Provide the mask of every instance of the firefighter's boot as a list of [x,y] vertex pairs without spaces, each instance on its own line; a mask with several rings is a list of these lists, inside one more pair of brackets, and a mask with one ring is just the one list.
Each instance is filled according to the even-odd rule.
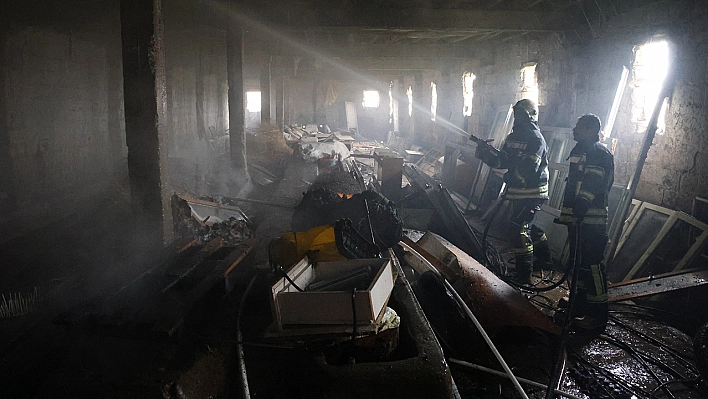
[[533,267],[533,253],[518,254],[515,256],[516,272],[515,277],[515,281],[520,284],[529,284],[531,280],[531,274]]

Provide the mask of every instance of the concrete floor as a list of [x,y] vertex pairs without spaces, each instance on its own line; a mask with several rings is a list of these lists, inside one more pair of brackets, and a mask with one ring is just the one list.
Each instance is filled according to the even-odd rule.
[[[266,274],[269,269],[266,243],[290,229],[293,211],[280,207],[268,207],[244,204],[243,210],[256,221],[260,244],[241,266],[242,276],[229,296],[215,289],[194,308],[178,334],[168,339],[158,340],[137,338],[95,327],[91,319],[107,294],[116,290],[163,257],[163,253],[147,247],[141,239],[141,226],[139,222],[124,223],[130,219],[128,208],[115,203],[105,203],[90,214],[63,221],[4,245],[0,254],[1,263],[15,266],[1,269],[0,292],[22,291],[35,286],[41,287],[37,310],[20,317],[0,319],[0,398],[126,398],[218,398],[240,397],[240,386],[236,374],[234,356],[236,311],[246,284],[254,273]],[[287,169],[282,181],[270,187],[256,189],[253,198],[295,206],[318,173],[314,164],[297,163]],[[267,281],[263,279],[257,283],[244,317],[250,323],[243,328],[246,338],[253,338],[270,323],[266,293]],[[248,360],[254,368],[253,385],[261,390],[253,397],[304,397],[302,393],[291,393],[268,384],[268,378],[278,378],[271,371],[258,377],[257,370],[269,369],[268,363],[261,361],[265,352],[283,349],[247,349]],[[453,373],[466,398],[489,397],[490,392],[479,385],[478,380],[488,381],[513,396],[505,382],[452,366]],[[644,325],[671,339],[682,352],[690,351],[689,337],[675,329],[664,330],[664,325]],[[584,355],[589,358],[610,358],[609,353],[616,354],[616,348],[608,347],[606,341],[592,344]],[[493,231],[490,240],[502,253],[509,243]],[[471,214],[467,221],[481,232],[485,223]],[[627,335],[620,327],[611,327],[608,334]],[[635,366],[627,366],[625,370],[635,370],[637,375],[645,373]],[[555,303],[557,298],[537,298],[537,301]],[[616,355],[617,362],[626,362],[626,357]],[[619,315],[628,309],[613,309]],[[676,397],[695,397],[688,394]]]

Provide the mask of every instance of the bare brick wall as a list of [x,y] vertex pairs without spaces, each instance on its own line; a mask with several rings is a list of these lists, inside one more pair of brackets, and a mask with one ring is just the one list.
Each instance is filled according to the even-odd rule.
[[517,39],[500,42],[491,41],[478,51],[479,55],[470,69],[477,77],[474,83],[473,121],[479,116],[478,124],[470,129],[482,136],[487,136],[498,111],[520,99],[520,71],[525,62],[536,62],[539,91],[539,104],[546,114],[542,116],[550,125],[559,126],[567,125],[572,86],[568,78],[571,71],[570,50],[564,36],[555,34],[538,37],[521,37]]
[[707,14],[703,14],[703,23],[694,22],[684,35],[677,37],[677,58],[676,66],[677,77],[667,117],[667,133],[656,138],[645,167],[637,195],[668,207],[690,212],[692,202],[695,196],[708,197],[708,185],[705,181],[708,177],[708,105],[708,67],[706,63],[708,56],[708,31],[705,23]]

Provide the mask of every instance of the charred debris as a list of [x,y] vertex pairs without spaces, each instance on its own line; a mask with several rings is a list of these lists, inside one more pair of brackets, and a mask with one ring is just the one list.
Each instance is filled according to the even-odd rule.
[[[248,197],[202,196],[175,189],[170,203],[177,241],[153,266],[88,306],[68,310],[54,319],[54,324],[123,342],[151,342],[157,352],[155,366],[133,383],[165,398],[218,397],[415,397],[438,398],[535,397],[607,398],[702,397],[705,387],[708,336],[703,318],[690,327],[677,307],[703,294],[708,276],[703,262],[705,226],[687,216],[645,203],[635,203],[615,256],[610,290],[611,312],[607,330],[590,341],[575,336],[563,345],[563,310],[568,298],[566,237],[555,240],[553,270],[534,270],[532,288],[520,289],[510,276],[515,266],[509,262],[508,241],[490,222],[493,209],[505,206],[494,194],[495,176],[478,173],[468,195],[460,194],[450,174],[450,151],[409,147],[395,139],[384,145],[348,131],[334,132],[291,126],[284,131],[269,129],[258,132],[279,150],[257,152],[248,160],[254,186]],[[23,317],[42,305],[37,291],[32,294],[8,294],[0,305],[0,317]],[[638,254],[637,242],[646,242],[646,233],[666,236],[675,245],[649,243]],[[662,224],[643,225],[647,211],[667,215]],[[559,358],[562,363],[559,383],[549,386]]]
[[[293,397],[359,397],[369,395],[401,397],[469,397],[540,397],[548,393],[565,397],[613,398],[622,397],[701,397],[705,392],[705,328],[699,319],[691,327],[672,306],[692,300],[706,288],[706,269],[700,267],[704,246],[696,247],[702,225],[689,217],[670,212],[665,224],[678,223],[697,237],[679,250],[650,245],[642,254],[629,244],[640,233],[642,210],[664,211],[651,204],[636,204],[617,249],[610,290],[611,314],[607,330],[596,338],[571,337],[567,345],[562,344],[563,307],[567,305],[568,282],[564,281],[568,254],[564,236],[553,248],[555,268],[534,271],[532,289],[520,289],[510,276],[514,267],[506,250],[507,240],[489,222],[493,208],[505,209],[499,198],[484,198],[494,191],[494,175],[473,182],[484,187],[483,195],[470,199],[441,183],[451,180],[444,149],[401,148],[401,142],[370,142],[352,132],[310,131],[290,126],[282,134],[294,152],[282,177],[262,167],[254,168],[268,180],[249,198],[194,198],[184,194],[177,201],[185,211],[178,218],[200,245],[216,240],[231,245],[227,238],[250,238],[253,224],[239,207],[253,209],[256,229],[268,232],[267,247],[253,258],[255,270],[241,265],[251,284],[239,283],[238,345],[239,387],[268,396],[282,391]],[[560,353],[562,363],[560,383],[548,388]],[[218,219],[198,211],[199,206],[225,213]],[[659,234],[672,235],[681,227],[661,227]],[[256,364],[267,358],[268,368]],[[292,196],[293,188],[306,190]],[[626,258],[637,260],[629,267]]]

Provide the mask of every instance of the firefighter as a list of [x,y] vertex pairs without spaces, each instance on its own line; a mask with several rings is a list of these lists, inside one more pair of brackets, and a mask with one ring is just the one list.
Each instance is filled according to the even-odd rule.
[[[605,268],[602,262],[607,239],[606,229],[608,213],[608,196],[614,180],[614,161],[612,153],[600,141],[601,121],[596,115],[586,114],[579,118],[573,130],[574,139],[577,143],[570,153],[569,173],[563,199],[560,222],[568,226],[569,237],[574,237],[578,228],[581,232],[582,241],[578,243],[581,259],[573,272],[578,273],[578,288],[573,309],[574,325],[579,329],[598,334],[605,330],[608,314],[607,282]],[[571,238],[571,246],[576,241]]]
[[532,270],[534,266],[534,251],[538,268],[544,268],[551,263],[551,255],[545,234],[542,229],[532,223],[542,204],[548,197],[548,148],[537,123],[538,108],[532,100],[522,99],[513,106],[514,120],[512,132],[507,137],[500,151],[489,145],[478,145],[474,155],[492,168],[507,169],[504,178],[506,189],[502,196],[510,203],[510,222],[513,229],[512,244],[515,256],[516,282],[524,284],[529,283]]

